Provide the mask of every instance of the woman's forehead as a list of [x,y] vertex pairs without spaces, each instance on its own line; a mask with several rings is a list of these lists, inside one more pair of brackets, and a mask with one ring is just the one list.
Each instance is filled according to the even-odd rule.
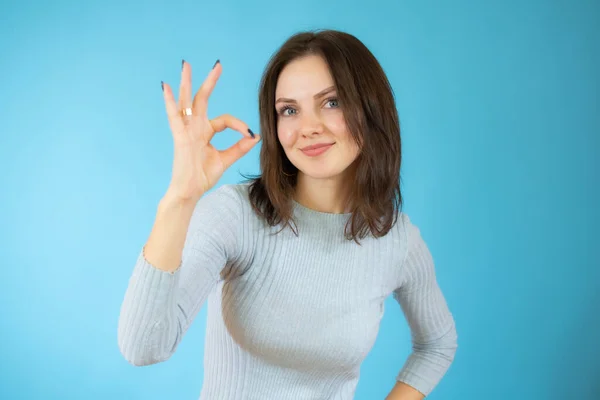
[[320,56],[308,56],[290,62],[282,71],[279,76],[276,88],[276,98],[283,97],[297,99],[312,97],[325,89],[333,86],[334,82],[326,62]]

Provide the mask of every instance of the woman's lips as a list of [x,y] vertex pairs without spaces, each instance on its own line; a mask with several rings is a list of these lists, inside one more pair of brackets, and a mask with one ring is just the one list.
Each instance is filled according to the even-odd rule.
[[317,156],[322,154],[332,147],[334,143],[316,148],[311,149],[301,150],[305,155],[312,157]]

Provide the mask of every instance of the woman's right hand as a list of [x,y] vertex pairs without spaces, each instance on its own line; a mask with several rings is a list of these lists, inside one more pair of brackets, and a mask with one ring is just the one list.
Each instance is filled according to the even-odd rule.
[[[222,71],[221,62],[217,62],[192,100],[192,74],[191,65],[184,61],[182,65],[182,69],[178,103],[175,101],[172,89],[168,84],[163,83],[164,98],[170,127],[172,132],[174,143],[174,157],[171,181],[168,188],[166,197],[179,201],[196,202],[211,188],[216,184],[226,169],[248,152],[260,139],[259,135],[254,135],[245,123],[240,120],[229,115],[223,115],[212,120],[207,117],[207,108],[208,100]],[[210,142],[216,132],[224,131],[227,127],[242,133],[244,137],[228,149],[221,151],[214,148]],[[192,108],[192,116],[186,116],[181,113],[186,108]]]

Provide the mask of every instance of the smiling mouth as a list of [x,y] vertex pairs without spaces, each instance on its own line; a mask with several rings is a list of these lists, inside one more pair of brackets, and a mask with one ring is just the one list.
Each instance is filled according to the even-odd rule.
[[301,149],[301,150],[304,154],[312,157],[313,156],[317,156],[324,153],[334,145],[334,143],[329,143],[331,144],[326,144],[320,145],[310,148]]

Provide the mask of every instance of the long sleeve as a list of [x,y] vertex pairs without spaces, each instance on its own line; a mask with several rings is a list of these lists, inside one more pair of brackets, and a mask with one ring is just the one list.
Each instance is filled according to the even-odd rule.
[[407,384],[427,395],[432,391],[446,373],[454,358],[457,347],[457,334],[454,320],[436,279],[435,269],[432,256],[420,234],[419,228],[412,224],[407,216],[403,214],[407,246],[407,252],[402,271],[402,285],[394,291],[394,297],[400,305],[410,327],[412,340],[413,350],[396,379]]
[[221,272],[225,266],[236,258],[239,248],[238,244],[240,228],[240,198],[235,190],[227,185],[204,195],[196,205],[187,234],[182,256],[181,266],[173,273],[160,270],[149,264],[141,249],[139,254],[122,303],[118,326],[118,347],[127,361],[136,366],[150,365],[167,360],[173,354],[193,320],[205,302],[209,294],[221,278]]

